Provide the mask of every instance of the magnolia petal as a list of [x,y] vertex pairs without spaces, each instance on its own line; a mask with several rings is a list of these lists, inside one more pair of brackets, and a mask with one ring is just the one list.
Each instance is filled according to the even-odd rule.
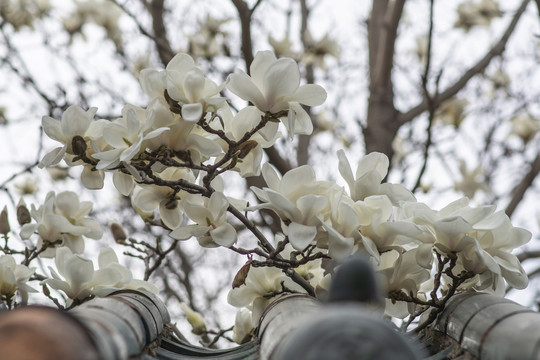
[[317,226],[308,226],[294,222],[291,222],[288,227],[288,235],[290,243],[295,249],[299,251],[303,251],[314,239],[317,233]]
[[375,170],[379,174],[382,180],[387,174],[389,165],[389,161],[388,157],[384,154],[377,152],[373,152],[366,155],[359,161],[356,173],[357,180],[369,171]]
[[142,188],[138,188],[141,190],[135,191],[132,200],[136,207],[140,208],[141,210],[146,212],[150,212],[156,209],[165,196],[159,192],[152,189]]
[[114,185],[119,192],[124,196],[129,196],[133,190],[135,185],[133,178],[131,175],[123,173],[123,172],[118,170],[114,172],[113,177],[113,181]]
[[63,146],[65,147],[59,147],[46,154],[40,162],[39,165],[40,168],[46,167],[58,164],[63,158],[66,152],[67,146]]
[[320,105],[324,103],[327,97],[327,93],[321,86],[313,84],[308,84],[299,87],[296,91],[291,97],[293,100],[305,105],[311,106],[315,106]]
[[[292,124],[289,125],[294,134],[301,134],[310,135],[313,131],[313,124],[311,118],[308,114],[300,104],[296,102],[289,102],[290,108],[288,117],[288,121]],[[291,119],[291,113],[292,115],[293,119]]]
[[338,160],[338,169],[342,177],[347,183],[348,184],[351,191],[354,186],[355,181],[350,164],[345,154],[344,150],[340,150],[337,152]]
[[237,240],[237,232],[231,224],[227,223],[223,223],[214,229],[210,230],[210,234],[214,242],[219,245],[225,247],[229,247],[233,245]]
[[115,252],[112,248],[108,247],[101,249],[98,256],[98,265],[100,269],[106,267],[111,264],[118,263],[118,258]]
[[269,206],[274,209],[278,212],[280,216],[284,216],[285,218],[290,220],[293,219],[297,219],[298,222],[302,217],[300,212],[294,203],[293,203],[282,195],[282,194],[274,191],[270,189],[266,190],[266,194],[270,203]]
[[253,81],[248,75],[241,71],[235,71],[235,73],[229,75],[227,88],[236,95],[245,100],[250,101],[259,109],[264,112],[269,110],[271,108],[266,104],[266,100],[261,91]]
[[432,268],[433,260],[433,245],[431,244],[420,244],[417,249],[416,254],[416,262],[423,268],[427,269],[431,269]]
[[264,79],[264,76],[272,64],[274,64],[277,60],[275,54],[271,51],[258,51],[255,56],[253,61],[250,66],[250,72],[253,79],[256,85],[262,88]]
[[159,212],[161,219],[166,226],[171,229],[175,229],[181,224],[182,218],[182,211],[178,203],[173,207],[168,206],[169,202],[169,199],[165,199],[160,202],[159,207]]
[[189,225],[178,227],[171,232],[170,232],[169,236],[170,236],[175,239],[180,240],[186,240],[190,238],[195,235],[192,234],[194,230],[200,227],[200,226],[196,224],[191,224],[193,225]]
[[328,206],[329,201],[326,197],[318,195],[309,194],[302,197],[297,200],[296,204],[298,208],[302,214],[304,221],[310,223],[319,215],[324,208]]
[[42,126],[44,131],[48,137],[64,144],[67,141],[63,132],[59,121],[51,117],[47,116],[42,116]]
[[201,103],[197,103],[193,104],[187,104],[183,105],[181,110],[182,116],[185,121],[192,122],[198,122],[201,118],[203,114],[203,107]]
[[163,96],[166,85],[166,72],[153,69],[143,69],[139,75],[139,80],[142,90],[148,95],[152,98],[161,97]]
[[186,96],[189,102],[198,102],[203,95],[203,91],[205,87],[206,80],[202,71],[197,68],[193,68],[185,74],[183,81],[183,88]]
[[85,166],[81,174],[81,182],[85,188],[93,190],[94,189],[99,189],[103,188],[104,184],[104,172],[99,170],[93,170],[91,166]]
[[83,136],[88,128],[97,110],[98,109],[94,107],[88,110],[88,112],[84,111],[81,107],[73,105],[67,109],[62,116],[61,125],[62,131],[65,137],[69,139],[76,135],[80,135]]
[[287,193],[291,191],[291,188],[298,188],[310,183],[312,183],[316,181],[315,173],[312,167],[308,165],[304,165],[289,171],[284,175],[280,183],[280,192]]
[[269,67],[265,73],[263,81],[263,93],[266,99],[268,106],[272,107],[280,97],[291,95],[297,90],[300,82],[300,75],[298,67],[295,61],[290,58],[280,58]]

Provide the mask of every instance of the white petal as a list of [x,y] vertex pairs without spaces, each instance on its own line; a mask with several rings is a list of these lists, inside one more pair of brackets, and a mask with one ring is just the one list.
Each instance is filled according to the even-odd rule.
[[174,208],[169,208],[165,205],[170,201],[166,199],[160,202],[159,211],[161,219],[166,226],[171,229],[175,229],[180,225],[182,218],[182,212],[178,202]]
[[212,239],[215,243],[224,247],[229,247],[233,245],[237,240],[237,235],[236,231],[232,225],[228,223],[223,223],[214,229],[209,231]]
[[186,240],[192,237],[194,235],[192,234],[194,230],[200,227],[200,226],[196,224],[191,224],[193,225],[189,225],[178,227],[172,231],[169,235],[170,236],[175,239],[182,240]]
[[302,104],[310,106],[315,106],[323,104],[327,97],[327,93],[321,86],[313,84],[308,84],[302,86],[298,88],[294,94],[292,95],[291,100],[296,101]]
[[203,112],[203,107],[201,103],[196,103],[194,104],[186,104],[182,105],[181,113],[184,120],[190,122],[198,122],[202,116]]
[[59,147],[46,154],[43,158],[39,164],[40,169],[41,168],[46,167],[58,164],[63,158],[66,152],[67,146],[63,146],[65,147]]
[[114,185],[119,192],[123,195],[125,196],[129,196],[133,190],[135,184],[131,175],[122,172],[118,170],[114,172],[113,177],[113,181]]
[[112,248],[109,247],[101,249],[98,256],[98,262],[99,268],[104,268],[111,264],[115,263],[119,263],[118,258],[115,252]]
[[245,100],[250,101],[259,109],[264,112],[270,109],[270,107],[266,105],[266,101],[261,91],[255,84],[251,78],[246,74],[240,71],[238,71],[228,76],[228,89],[236,95]]
[[264,77],[263,93],[266,99],[267,104],[272,107],[280,97],[291,95],[297,90],[300,82],[300,75],[298,67],[295,61],[289,58],[281,58],[272,64],[267,70]]
[[295,249],[299,251],[303,251],[314,239],[317,233],[317,226],[308,226],[294,222],[291,222],[288,227],[288,234],[289,240],[291,244]]
[[104,172],[100,170],[92,170],[92,166],[85,166],[81,174],[81,181],[84,187],[88,189],[99,189],[103,188],[104,184]]
[[389,163],[388,157],[384,154],[376,152],[372,152],[372,153],[365,155],[359,162],[356,174],[356,178],[358,179],[368,172],[374,170],[380,175],[381,179],[385,177],[388,171]]
[[139,80],[142,90],[152,98],[158,97],[162,97],[164,93],[166,86],[166,71],[158,71],[154,69],[143,69],[140,73]]
[[92,108],[88,110],[88,112],[77,106],[72,105],[66,110],[62,116],[61,126],[63,133],[66,138],[70,138],[76,135],[84,135],[89,126],[91,122],[91,119],[97,110],[97,108]]
[[48,116],[43,116],[42,121],[42,126],[44,131],[48,137],[59,142],[64,143],[67,141],[60,125],[60,121],[57,120]]

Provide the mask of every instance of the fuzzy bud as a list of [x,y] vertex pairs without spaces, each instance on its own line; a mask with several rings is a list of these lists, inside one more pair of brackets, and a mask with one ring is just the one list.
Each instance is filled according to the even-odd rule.
[[87,149],[87,145],[85,140],[81,136],[77,135],[72,138],[72,144],[71,142],[73,153],[76,155],[81,156],[85,154]]
[[111,232],[116,243],[121,244],[125,243],[125,241],[127,238],[127,236],[123,228],[119,223],[115,222],[111,222],[109,226]]
[[30,213],[23,200],[21,199],[18,204],[17,207],[16,211],[17,215],[17,220],[20,226],[31,222],[31,217]]
[[8,218],[7,209],[5,206],[4,208],[0,214],[0,233],[6,236],[10,231],[11,230]]
[[197,335],[202,335],[206,333],[206,325],[201,315],[197,312],[190,308],[187,304],[182,302],[180,306],[182,310],[186,316],[187,321],[189,322],[192,327],[192,332]]

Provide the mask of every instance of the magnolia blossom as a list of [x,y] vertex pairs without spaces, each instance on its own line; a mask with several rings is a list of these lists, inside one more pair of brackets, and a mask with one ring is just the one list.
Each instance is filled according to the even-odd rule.
[[285,287],[291,290],[304,293],[306,291],[283,273],[281,269],[270,267],[263,267],[259,268],[251,267],[245,280],[245,284],[233,289],[229,291],[227,299],[230,304],[236,307],[243,307],[250,306],[252,313],[252,325],[256,326],[264,310],[272,301],[276,299],[279,295],[273,295],[276,293],[280,293]]
[[310,84],[300,86],[300,73],[297,65],[292,58],[277,58],[271,51],[262,51],[257,53],[250,67],[250,76],[240,70],[236,70],[234,74],[229,75],[227,88],[239,97],[252,103],[261,111],[276,114],[282,111],[288,111],[288,116],[281,119],[290,134],[311,134],[314,129],[310,118],[306,111],[302,108],[301,104],[311,106],[321,105],[326,100],[326,93],[323,88],[318,85]]
[[129,286],[133,283],[131,271],[119,264],[116,255],[112,249],[105,249],[101,251],[98,258],[99,264],[99,269],[95,271],[92,261],[79,255],[75,254],[67,247],[58,248],[55,260],[56,270],[51,267],[49,269],[52,277],[41,282],[54,289],[64,292],[69,299],[74,300],[83,300],[92,295],[101,296],[111,292],[106,289],[129,288],[151,290],[155,290],[154,285],[144,284],[145,282],[139,281],[138,286]]
[[56,245],[68,247],[72,252],[81,253],[84,249],[84,243],[83,236],[95,239],[99,239],[103,236],[103,231],[100,225],[94,220],[87,217],[93,206],[92,202],[86,201],[80,202],[76,193],[68,191],[57,194],[53,192],[49,192],[46,197],[44,204],[37,209],[33,204],[30,213],[36,223],[27,223],[22,226],[20,235],[24,239],[29,239],[36,230],[39,235],[38,243],[38,247],[41,248],[45,246],[49,247],[39,255],[43,257],[54,257]]
[[132,159],[145,148],[144,144],[145,140],[151,139],[168,130],[168,128],[162,127],[151,131],[152,122],[147,121],[147,114],[145,110],[132,105],[126,105],[123,110],[123,117],[107,124],[103,130],[103,138],[110,149],[93,154],[93,157],[99,160],[96,167],[98,170],[111,168],[116,166],[122,162],[128,162]]
[[225,99],[217,96],[224,86],[218,86],[212,81],[204,77],[203,73],[199,68],[195,66],[194,60],[188,55],[183,53],[178,53],[168,64],[165,71],[159,71],[151,69],[142,70],[140,74],[140,80],[142,88],[148,95],[154,98],[163,96],[165,89],[170,98],[178,103],[182,117],[185,121],[196,122],[200,120],[205,111],[215,111],[224,103]]
[[269,187],[261,189],[254,187],[250,188],[263,203],[249,208],[251,210],[263,208],[273,209],[282,219],[282,229],[289,238],[291,245],[297,250],[302,251],[314,240],[317,233],[317,228],[320,224],[320,219],[329,209],[329,201],[326,195],[331,183],[316,180],[314,170],[308,165],[301,166],[288,172],[280,179],[276,171],[269,164],[264,164],[262,170],[264,178]]
[[[399,292],[403,291],[407,295],[416,295],[419,286],[430,278],[430,272],[419,265],[416,260],[416,250],[410,250],[401,254],[397,250],[393,250],[381,254],[381,261],[378,267],[378,271],[383,275],[387,282],[386,289],[389,293],[395,291]],[[414,304],[401,301],[393,301],[387,298],[386,302],[385,313],[391,316],[399,318],[403,318],[414,312]]]
[[339,171],[344,180],[346,181],[349,187],[350,195],[353,200],[364,200],[365,197],[373,195],[387,195],[395,205],[400,201],[416,201],[412,193],[399,184],[381,183],[386,176],[388,171],[389,163],[388,157],[382,153],[374,152],[366,155],[359,161],[355,177],[353,174],[351,167],[343,150],[339,150],[337,154],[339,161]]
[[237,239],[237,233],[233,226],[227,222],[227,210],[230,203],[222,193],[216,191],[208,198],[202,196],[198,197],[192,197],[184,202],[183,206],[186,214],[195,224],[178,227],[170,233],[170,236],[176,239],[185,240],[195,236],[201,245],[207,247],[211,247],[220,246],[229,247],[235,243]]
[[[245,143],[244,148],[241,149],[237,157],[237,163],[234,169],[243,177],[256,176],[260,174],[263,149],[272,146],[281,134],[278,130],[278,123],[272,122],[267,122],[265,126],[250,137],[249,142]],[[228,107],[224,107],[221,112],[223,123],[223,129],[226,133],[228,138],[235,141],[239,141],[248,132],[254,129],[262,121],[264,114],[254,106],[248,106],[241,110],[234,116]],[[224,150],[228,150],[228,144],[223,141],[221,143]],[[220,160],[219,156],[216,160]]]
[[252,314],[250,310],[246,308],[238,309],[235,319],[235,323],[233,329],[233,341],[238,344],[242,344],[248,342],[251,338],[254,327],[252,323]]
[[40,167],[56,165],[63,159],[65,154],[75,155],[72,145],[74,137],[79,136],[84,138],[88,129],[97,110],[98,109],[94,107],[85,112],[81,107],[71,105],[64,113],[63,112],[60,122],[48,116],[42,117],[42,126],[44,131],[50,138],[63,144],[63,146],[56,148],[44,156],[40,163]]
[[[175,193],[174,190],[167,186],[149,185],[140,184],[135,190],[132,199],[134,207],[139,209],[144,213],[151,213],[158,208],[161,219],[165,225],[171,229],[177,228],[181,223],[183,211],[181,205],[182,197],[189,195],[183,191]],[[184,180],[193,183],[195,178],[190,170],[170,167],[157,175],[162,179],[168,181]]]
[[122,279],[123,274],[112,268],[102,269],[95,271],[92,261],[74,253],[68,248],[64,247],[57,248],[55,260],[56,270],[49,266],[49,269],[52,277],[41,282],[57,290],[63,291],[70,300],[83,300],[90,296],[96,286],[112,286]]
[[27,284],[30,278],[35,273],[35,268],[29,268],[26,266],[21,264],[17,264],[13,256],[9,255],[2,255],[0,258],[0,296],[6,299],[10,299],[18,289],[23,303],[27,302],[29,292],[38,292]]

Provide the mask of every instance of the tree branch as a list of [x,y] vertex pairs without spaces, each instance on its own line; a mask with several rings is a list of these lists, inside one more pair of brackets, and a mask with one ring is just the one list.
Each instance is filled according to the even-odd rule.
[[523,198],[524,195],[527,190],[532,184],[534,180],[540,171],[540,154],[538,154],[534,160],[530,165],[529,171],[524,177],[518,185],[513,189],[512,193],[512,198],[505,210],[506,213],[510,218]]
[[[454,84],[450,86],[433,99],[435,106],[436,107],[443,102],[454,96],[466,86],[470,79],[484,71],[494,57],[502,55],[505,50],[506,45],[510,37],[514,31],[530,0],[523,0],[521,4],[500,40],[474,65],[461,76]],[[421,103],[404,113],[400,114],[398,118],[400,126],[410,121],[428,109],[428,103],[424,98]]]
[[152,22],[154,36],[153,39],[156,45],[157,50],[161,61],[166,66],[175,54],[171,47],[170,43],[167,37],[167,33],[164,22],[164,0],[153,0],[149,3],[145,2],[152,18],[153,24]]
[[251,33],[251,25],[252,15],[253,11],[248,6],[246,2],[242,0],[231,0],[235,7],[236,7],[241,25],[241,48],[244,59],[246,66],[246,71],[249,75],[250,71],[250,66],[253,60],[253,53]]

